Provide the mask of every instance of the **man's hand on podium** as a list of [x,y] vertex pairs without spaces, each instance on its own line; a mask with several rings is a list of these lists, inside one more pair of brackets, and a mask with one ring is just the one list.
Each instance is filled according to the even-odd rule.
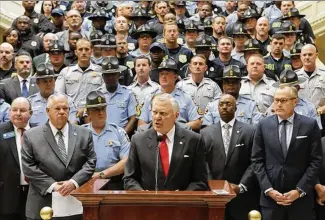
[[69,181],[65,181],[59,182],[55,185],[54,190],[55,191],[59,193],[63,196],[67,196],[70,195],[71,192],[76,189],[76,188],[72,181],[68,180]]

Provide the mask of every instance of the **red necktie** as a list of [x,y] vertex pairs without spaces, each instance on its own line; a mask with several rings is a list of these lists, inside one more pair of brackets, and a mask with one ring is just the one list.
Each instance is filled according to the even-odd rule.
[[169,168],[169,156],[168,147],[166,141],[167,136],[165,135],[164,134],[161,143],[160,141],[160,146],[159,148],[160,152],[160,156],[163,169],[165,177],[167,177]]
[[[18,129],[21,131],[20,142],[21,140],[21,146],[22,148],[23,137],[23,133],[24,135],[25,129],[23,128]],[[24,178],[25,182],[29,183],[29,181],[27,177],[25,175]]]

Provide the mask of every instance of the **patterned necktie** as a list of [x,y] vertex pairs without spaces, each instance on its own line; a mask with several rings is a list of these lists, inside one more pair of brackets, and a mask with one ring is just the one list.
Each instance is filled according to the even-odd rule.
[[28,97],[28,93],[27,84],[26,85],[27,81],[28,80],[22,80],[23,83],[22,88],[22,96],[26,98]]
[[226,157],[227,157],[229,147],[230,141],[230,130],[229,130],[231,126],[228,124],[224,124],[224,130],[225,130],[223,139],[225,151]]
[[167,177],[169,168],[169,156],[168,147],[166,142],[167,136],[165,135],[163,135],[162,141],[160,143],[159,149],[160,153],[160,157],[164,173],[165,177]]
[[282,126],[281,133],[280,142],[282,149],[283,154],[286,159],[287,153],[287,140],[286,129],[286,125],[288,121],[286,120],[284,120],[281,122]]
[[[21,132],[20,140],[21,142],[21,146],[22,148],[23,137],[24,131],[25,133],[25,128],[19,128],[19,129]],[[25,182],[29,183],[29,179],[25,176],[24,177]]]
[[64,141],[63,139],[63,135],[61,130],[58,130],[57,133],[58,137],[59,136],[58,140],[58,144],[59,150],[63,159],[65,164],[66,164],[67,160],[67,154]]

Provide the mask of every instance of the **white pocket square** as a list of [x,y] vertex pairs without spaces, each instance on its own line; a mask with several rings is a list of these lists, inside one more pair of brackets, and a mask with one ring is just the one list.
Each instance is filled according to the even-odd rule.
[[300,139],[307,138],[307,136],[297,136],[296,139]]
[[236,144],[235,147],[244,146],[244,144]]
[[189,158],[189,155],[184,155],[184,158]]

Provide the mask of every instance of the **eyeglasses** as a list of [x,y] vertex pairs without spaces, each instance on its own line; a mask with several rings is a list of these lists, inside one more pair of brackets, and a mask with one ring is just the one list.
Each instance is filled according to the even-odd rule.
[[286,104],[288,101],[296,99],[297,98],[290,98],[288,99],[284,98],[280,99],[274,98],[274,103],[277,104],[280,102],[282,104]]

